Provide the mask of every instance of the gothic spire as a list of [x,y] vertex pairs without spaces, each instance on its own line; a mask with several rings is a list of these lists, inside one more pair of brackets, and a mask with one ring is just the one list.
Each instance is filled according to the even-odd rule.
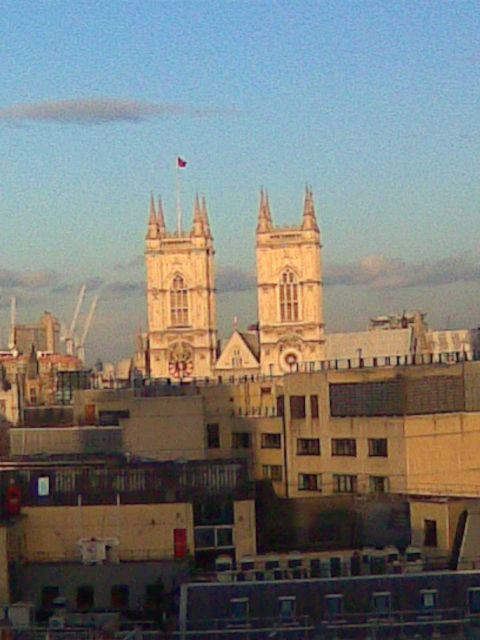
[[318,231],[318,227],[316,217],[314,202],[313,197],[313,193],[310,187],[306,184],[305,192],[305,196],[302,227],[304,229],[312,229]]
[[204,229],[205,235],[210,238],[212,237],[211,231],[209,223],[208,213],[206,203],[206,199],[204,195],[202,198],[201,210]]
[[159,232],[163,236],[166,232],[166,228],[162,200],[160,195],[158,198],[157,221]]
[[203,219],[198,192],[197,192],[195,197],[194,208],[193,224],[192,233],[195,236],[200,236],[204,235],[203,223]]
[[259,207],[257,227],[257,231],[261,232],[264,231],[268,231],[272,229],[272,221],[269,203],[268,194],[262,187],[260,193],[260,203]]
[[149,218],[147,230],[147,234],[146,239],[154,239],[158,238],[159,234],[158,225],[156,215],[154,198],[151,192],[150,203],[149,214]]

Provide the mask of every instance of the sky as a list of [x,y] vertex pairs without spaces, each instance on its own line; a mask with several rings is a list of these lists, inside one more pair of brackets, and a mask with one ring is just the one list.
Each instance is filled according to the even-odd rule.
[[87,359],[115,360],[131,355],[139,327],[146,328],[145,272],[142,258],[150,192],[162,195],[170,228],[175,228],[175,158],[179,154],[189,162],[182,174],[182,205],[187,226],[197,190],[206,197],[216,248],[219,330],[226,337],[237,315],[242,328],[256,320],[255,265],[255,230],[260,186],[268,189],[275,224],[294,224],[300,221],[305,183],[312,185],[322,234],[327,332],[365,329],[371,315],[422,309],[433,328],[479,326],[480,270],[480,14],[477,2],[416,2],[328,1],[250,2],[70,1],[30,2],[6,0],[0,14],[0,342],[7,343],[10,297],[16,295],[18,322],[34,322],[46,308],[69,324],[81,284],[88,284],[80,329],[94,294],[101,296],[87,342]]

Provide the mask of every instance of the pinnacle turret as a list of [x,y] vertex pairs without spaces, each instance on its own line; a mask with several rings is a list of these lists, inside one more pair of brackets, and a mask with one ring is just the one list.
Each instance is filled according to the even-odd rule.
[[268,196],[268,192],[264,191],[262,186],[260,194],[260,202],[258,216],[257,228],[257,232],[269,231],[273,228]]
[[313,197],[313,193],[310,187],[307,185],[305,189],[305,196],[303,216],[302,227],[304,229],[310,229],[318,231],[318,226],[317,222]]
[[156,214],[154,198],[152,192],[150,199],[149,218],[146,239],[155,239],[159,237],[159,232]]
[[208,210],[207,212],[206,199],[204,195],[202,198],[201,209],[203,225],[204,226],[204,230],[206,237],[211,238],[212,236],[210,227],[209,223]]
[[161,197],[159,196],[158,200],[157,217],[157,222],[159,233],[160,235],[164,235],[166,233],[166,229],[165,220],[162,201]]
[[204,235],[204,231],[203,218],[198,193],[196,193],[194,205],[194,213],[193,220],[192,235],[197,237]]

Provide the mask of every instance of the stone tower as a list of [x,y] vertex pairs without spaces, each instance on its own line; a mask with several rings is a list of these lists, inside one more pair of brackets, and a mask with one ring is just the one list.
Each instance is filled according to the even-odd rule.
[[216,316],[213,239],[210,229],[205,199],[195,198],[193,224],[191,232],[169,233],[166,228],[162,204],[159,199],[157,209],[152,195],[146,239],[147,296],[148,318],[148,348],[150,375],[154,378],[169,378],[177,380],[211,376],[215,361],[217,336],[216,329]]
[[323,360],[325,356],[322,269],[320,236],[311,188],[306,188],[302,223],[296,226],[278,228],[273,225],[267,193],[261,191],[256,238],[258,305],[261,373],[277,375],[296,369],[297,363]]

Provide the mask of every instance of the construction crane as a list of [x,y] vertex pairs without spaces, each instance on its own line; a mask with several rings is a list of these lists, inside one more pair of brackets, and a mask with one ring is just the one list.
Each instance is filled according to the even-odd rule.
[[10,331],[10,335],[9,339],[8,348],[11,350],[15,349],[16,343],[16,336],[15,332],[16,320],[16,297],[12,295],[11,300],[11,310]]
[[75,330],[79,315],[80,311],[84,298],[86,290],[86,285],[82,285],[79,294],[74,312],[70,326],[66,331],[63,339],[65,342],[65,348],[66,354],[70,355],[74,355],[75,347],[74,343],[75,341]]
[[98,295],[95,295],[91,305],[88,313],[80,340],[76,347],[77,352],[77,356],[82,363],[86,362],[85,361],[85,344],[91,324],[95,311],[98,300]]

